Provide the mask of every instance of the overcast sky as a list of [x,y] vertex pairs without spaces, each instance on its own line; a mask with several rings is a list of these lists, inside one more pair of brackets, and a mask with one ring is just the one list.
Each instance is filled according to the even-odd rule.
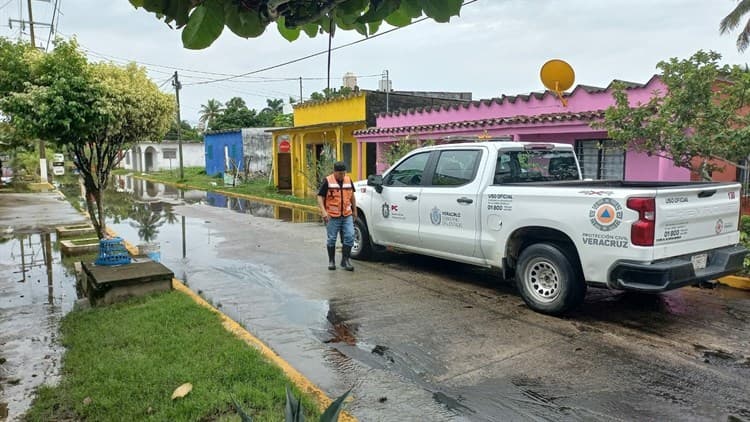
[[[560,58],[570,62],[576,72],[576,83],[605,86],[614,78],[645,83],[656,71],[656,62],[671,57],[687,57],[699,49],[719,51],[727,63],[747,63],[749,56],[737,52],[735,46],[736,33],[720,37],[718,23],[736,4],[735,0],[481,0],[464,7],[460,16],[446,25],[425,21],[335,52],[332,57],[331,86],[338,87],[345,72],[359,74],[359,87],[376,90],[381,73],[388,68],[395,90],[471,91],[476,99],[544,90],[538,77],[541,64],[552,58]],[[184,86],[181,95],[184,119],[196,123],[200,106],[213,97],[223,102],[234,96],[243,97],[251,108],[263,108],[268,97],[287,98],[299,95],[299,80],[279,81],[252,78],[199,85],[191,84],[221,77],[194,72],[241,74],[327,49],[327,37],[308,38],[303,34],[294,44],[285,41],[271,25],[260,38],[244,40],[227,31],[209,49],[193,51],[182,48],[179,31],[173,30],[142,9],[135,10],[127,0],[58,0],[61,12],[58,31],[66,37],[75,35],[92,60],[135,61],[147,66],[154,81],[162,85],[178,67]],[[264,78],[311,78],[303,82],[303,96],[326,87],[326,55],[255,75]],[[17,19],[26,0],[0,0],[0,36],[19,37],[19,25],[7,26],[8,18]],[[50,22],[55,0],[34,0],[34,21]],[[338,31],[334,39],[334,46],[363,38],[355,32]],[[37,32],[38,43],[46,44],[48,31],[40,27]]]

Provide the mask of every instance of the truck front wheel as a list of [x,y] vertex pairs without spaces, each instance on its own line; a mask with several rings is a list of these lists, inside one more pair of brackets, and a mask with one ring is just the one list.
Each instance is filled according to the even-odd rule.
[[525,248],[520,255],[516,271],[516,281],[517,287],[522,297],[529,307],[538,312],[555,315],[563,313],[581,304],[585,296],[586,290],[586,285],[580,272],[569,256],[557,246],[549,243],[538,243]]
[[371,257],[372,250],[372,246],[370,242],[369,233],[365,222],[359,218],[354,219],[354,244],[351,251],[351,258],[359,260],[365,260]]

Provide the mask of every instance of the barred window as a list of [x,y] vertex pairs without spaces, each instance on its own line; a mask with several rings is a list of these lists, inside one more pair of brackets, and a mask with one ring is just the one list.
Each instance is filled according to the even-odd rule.
[[621,148],[614,145],[614,141],[607,139],[603,140],[576,140],[576,152],[580,165],[583,177],[588,179],[609,180],[623,180],[625,173],[625,151]]

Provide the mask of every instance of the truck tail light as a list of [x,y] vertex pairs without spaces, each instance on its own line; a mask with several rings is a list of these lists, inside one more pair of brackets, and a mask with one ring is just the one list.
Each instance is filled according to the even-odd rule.
[[641,246],[653,246],[655,234],[655,198],[634,197],[627,200],[627,207],[639,213],[639,220],[632,224],[631,231],[631,241],[634,245]]

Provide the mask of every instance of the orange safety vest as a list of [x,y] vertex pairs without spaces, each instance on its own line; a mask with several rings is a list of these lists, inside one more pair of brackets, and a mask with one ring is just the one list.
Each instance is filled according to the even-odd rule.
[[343,183],[340,185],[333,174],[326,177],[328,185],[328,189],[325,201],[325,205],[326,211],[329,216],[334,218],[344,216],[344,217],[352,215],[352,199],[354,192],[354,186],[349,176],[345,176]]

